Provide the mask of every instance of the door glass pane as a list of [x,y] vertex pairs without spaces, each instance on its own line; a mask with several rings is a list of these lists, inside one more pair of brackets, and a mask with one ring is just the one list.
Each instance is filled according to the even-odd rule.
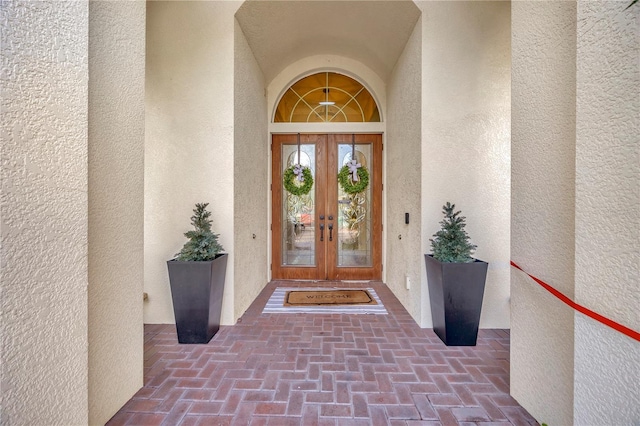
[[[300,165],[310,168],[314,181],[314,185],[308,194],[297,196],[290,193],[282,186],[282,217],[283,221],[282,228],[282,266],[316,266],[315,241],[315,198],[316,174],[315,145],[309,144],[301,144]],[[298,164],[298,145],[282,145],[282,172],[292,165]]]
[[[370,176],[370,182],[367,188],[363,192],[356,194],[346,194],[338,183],[338,257],[338,266],[345,267],[372,267],[371,214],[371,187],[372,181]],[[372,173],[371,167],[372,149],[371,144],[355,144],[355,154],[357,162],[367,169],[371,177]],[[339,144],[337,172],[352,159],[352,144]]]

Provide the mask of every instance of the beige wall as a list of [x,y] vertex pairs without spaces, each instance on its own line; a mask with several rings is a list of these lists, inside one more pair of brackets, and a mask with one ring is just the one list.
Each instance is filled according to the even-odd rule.
[[[637,260],[640,253],[640,167],[638,141],[640,102],[638,97],[640,81],[638,6],[625,10],[626,5],[619,2],[516,2],[513,6],[514,71],[513,76],[513,189],[512,254],[517,263],[585,306],[634,329],[640,328],[638,283],[640,279],[640,267]],[[569,308],[546,293],[521,273],[514,271],[511,358],[511,393],[536,419],[553,424],[632,424],[640,418],[640,390],[635,380],[640,374],[640,347],[637,342]]]
[[[575,2],[513,2],[512,7],[513,46],[512,103],[512,230],[511,247],[513,260],[527,270],[572,297],[574,265],[575,87]],[[572,424],[573,399],[573,313],[522,273],[514,270],[512,274],[511,359],[511,393],[537,420],[551,424]]]
[[[624,10],[628,2],[600,2],[578,1],[577,70],[575,256],[575,297],[577,302],[633,329],[640,330],[640,294],[638,287],[640,280],[640,87],[640,4]],[[575,395],[574,416],[576,425],[634,424],[640,421],[640,343],[580,314],[575,314]]]
[[[140,2],[123,5],[94,3],[12,1],[0,7],[2,27],[2,198],[2,267],[0,309],[2,352],[0,424],[100,424],[139,381],[139,287],[141,187],[141,25],[145,6]],[[638,330],[637,291],[640,217],[638,142],[638,9],[614,2],[573,2],[513,2],[512,258],[585,305]],[[254,90],[264,85],[244,41],[233,37],[236,2],[151,2],[148,11],[146,97],[147,114],[145,208],[145,289],[151,294],[144,317],[147,322],[173,322],[165,262],[180,248],[194,202],[211,201],[215,227],[232,256],[226,282],[234,283],[234,252],[263,255],[244,234],[248,219],[241,214],[234,222],[235,209],[265,205],[263,199],[251,204],[234,193],[234,177],[240,170],[240,145],[258,134],[256,128],[240,129],[234,96],[262,120],[263,105]],[[477,256],[491,262],[482,326],[504,326],[509,277],[504,278],[509,245],[508,144],[508,53],[504,33],[508,25],[509,3],[424,2],[422,24],[422,209],[420,262],[440,218],[440,205],[451,197],[469,218],[469,232],[480,247]],[[558,304],[517,271],[513,272],[512,393],[537,419],[553,424],[633,423],[638,417],[639,344]],[[402,57],[390,82],[390,104],[412,99],[399,78],[415,65],[412,58]],[[233,300],[233,285],[227,288],[223,320],[230,324],[249,298]],[[414,128],[400,130],[390,116],[389,138],[411,135]],[[242,79],[252,91],[234,82],[234,72],[246,72]],[[417,28],[405,50],[415,51]],[[396,288],[415,317],[416,307]],[[122,245],[132,249],[118,263]],[[109,62],[113,59],[125,61],[126,68]],[[390,208],[388,222],[399,220]],[[476,197],[469,190],[475,185],[481,190]]]
[[442,219],[442,206],[449,200],[467,217],[467,230],[473,243],[478,246],[475,256],[489,263],[480,328],[509,328],[510,182],[510,2],[418,2],[422,12],[422,180],[421,201],[422,216],[421,281],[424,288],[422,326],[431,327],[425,265],[422,254],[431,252],[430,239],[437,230]]
[[235,284],[234,318],[239,318],[247,309],[268,281],[267,241],[269,232],[268,174],[269,143],[266,130],[268,124],[266,90],[263,76],[243,33],[237,21],[235,27],[234,98],[234,210]]
[[1,396],[0,423],[10,425],[40,425],[44,424],[85,425],[88,418],[87,334],[87,160],[88,2],[53,2],[14,1],[3,2],[0,8],[2,72],[1,118],[2,134],[1,170],[2,184],[0,211],[2,218],[2,268],[0,306],[1,366]]
[[145,290],[149,296],[144,315],[144,323],[173,323],[174,319],[166,264],[186,241],[183,235],[189,229],[192,210],[196,202],[209,202],[213,221],[212,228],[229,254],[222,317],[222,324],[234,323],[234,181],[234,14],[238,6],[237,2],[223,1],[201,2],[170,2],[154,1],[147,4],[147,23],[145,165],[145,212],[144,241],[145,249],[144,272]]
[[[387,128],[385,148],[386,160],[386,177],[385,194],[386,217],[385,230],[387,235],[386,254],[386,283],[416,321],[420,322],[422,313],[420,276],[422,259],[421,246],[421,208],[420,204],[421,182],[421,144],[422,140],[421,115],[421,87],[422,21],[419,19],[410,38],[394,69],[388,85]],[[410,213],[410,223],[405,225],[405,212]],[[406,289],[406,276],[411,282],[410,289]]]
[[92,0],[89,4],[89,149],[88,153],[89,175],[88,313],[89,327],[89,423],[98,425],[107,422],[143,384],[143,199],[145,32],[145,1],[109,2]]

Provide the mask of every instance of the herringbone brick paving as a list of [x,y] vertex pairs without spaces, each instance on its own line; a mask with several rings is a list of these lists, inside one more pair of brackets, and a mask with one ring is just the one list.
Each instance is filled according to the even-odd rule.
[[[535,421],[509,394],[509,330],[480,330],[477,347],[446,347],[430,329],[421,329],[383,283],[348,284],[349,288],[374,287],[390,315],[306,314],[261,314],[264,305],[276,286],[296,287],[292,282],[271,282],[262,292],[236,325],[222,328],[207,345],[178,345],[174,325],[145,325],[144,372],[144,387],[109,421],[108,425],[403,425],[536,425]],[[344,283],[322,282],[312,286],[347,287]],[[310,287],[309,281],[297,285]]]

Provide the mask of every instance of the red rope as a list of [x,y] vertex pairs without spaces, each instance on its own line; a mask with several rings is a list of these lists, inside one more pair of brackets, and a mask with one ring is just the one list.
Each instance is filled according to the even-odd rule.
[[637,341],[640,341],[640,333],[616,322],[593,311],[575,302],[559,291],[536,277],[531,275],[525,271],[513,261],[511,261],[511,265],[523,272],[557,298],[574,309],[593,319],[614,329],[628,336]]

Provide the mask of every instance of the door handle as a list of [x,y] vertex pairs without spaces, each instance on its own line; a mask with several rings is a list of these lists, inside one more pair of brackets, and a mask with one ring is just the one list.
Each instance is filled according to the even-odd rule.
[[329,241],[332,241],[332,235],[333,225],[331,222],[328,226],[329,232]]
[[324,230],[325,226],[324,224],[320,224],[319,226],[320,230],[320,240],[321,242],[324,241]]

